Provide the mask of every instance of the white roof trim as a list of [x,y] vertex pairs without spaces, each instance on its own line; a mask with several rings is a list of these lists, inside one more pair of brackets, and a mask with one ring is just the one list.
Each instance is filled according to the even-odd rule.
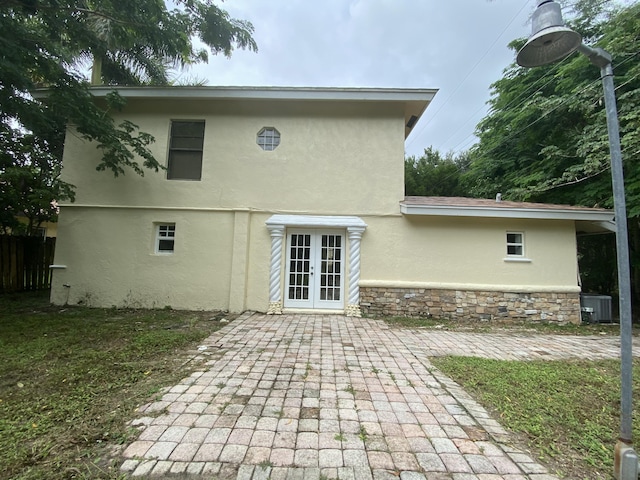
[[222,99],[253,99],[304,100],[336,100],[343,101],[347,100],[364,101],[391,101],[400,102],[423,101],[430,102],[437,93],[437,89],[381,88],[352,88],[330,87],[233,87],[229,86],[185,87],[180,86],[168,87],[117,87],[100,86],[91,88],[90,92],[97,97],[103,97],[115,90],[124,98],[165,98]]
[[617,231],[614,219],[609,219],[611,220],[603,221],[597,221],[593,222],[594,224],[604,230],[610,231],[611,232],[615,232]]
[[300,215],[285,215],[277,214],[271,216],[265,223],[270,226],[302,227],[325,228],[366,228],[367,225],[361,218],[353,216],[322,216]]
[[614,221],[614,212],[567,209],[521,208],[488,207],[482,206],[458,206],[436,205],[414,205],[400,204],[401,213],[408,215],[439,216],[482,217],[505,218],[532,219],[585,220],[586,221],[610,223]]
[[[276,87],[272,86],[262,87],[210,86],[197,87],[191,86],[151,87],[96,86],[89,89],[93,97],[102,98],[115,91],[123,98],[143,100],[216,100],[255,101],[260,100],[283,101],[363,102],[378,102],[404,105],[405,138],[407,138],[417,122],[413,122],[408,126],[414,116],[418,121],[437,93],[438,89],[400,88],[366,88],[344,87]],[[49,89],[38,89],[31,92],[34,98],[45,98],[49,93]]]

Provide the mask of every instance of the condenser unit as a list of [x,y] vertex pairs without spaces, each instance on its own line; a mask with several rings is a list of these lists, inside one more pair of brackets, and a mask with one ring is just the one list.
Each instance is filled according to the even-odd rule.
[[607,322],[613,322],[612,311],[612,297],[604,295],[584,293],[580,295],[581,309],[583,313],[583,318],[588,318],[590,322],[594,323]]

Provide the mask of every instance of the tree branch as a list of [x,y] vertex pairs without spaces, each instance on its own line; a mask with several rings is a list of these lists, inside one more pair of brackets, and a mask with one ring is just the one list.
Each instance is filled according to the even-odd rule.
[[545,192],[553,190],[557,188],[574,185],[581,183],[589,179],[593,178],[610,169],[610,166],[606,166],[605,168],[590,175],[567,182],[559,184],[551,185],[545,188],[537,189],[536,188],[535,192]]

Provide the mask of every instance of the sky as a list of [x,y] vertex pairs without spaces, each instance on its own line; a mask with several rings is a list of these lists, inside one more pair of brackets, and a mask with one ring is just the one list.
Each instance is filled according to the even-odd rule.
[[537,3],[532,0],[228,0],[217,4],[235,18],[249,20],[255,28],[254,38],[258,45],[258,53],[236,50],[228,60],[224,55],[210,57],[209,63],[194,66],[177,81],[205,80],[207,85],[256,86],[433,88],[439,91],[405,143],[405,154],[420,156],[430,146],[443,153],[458,153],[468,149],[477,140],[473,134],[476,125],[487,113],[491,84],[502,77],[503,70],[515,61],[515,53],[506,46],[513,40],[529,36],[531,29],[529,19]]

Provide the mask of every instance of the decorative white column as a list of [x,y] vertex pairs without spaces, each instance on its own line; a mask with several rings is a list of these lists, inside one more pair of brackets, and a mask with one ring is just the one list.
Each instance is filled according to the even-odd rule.
[[366,227],[354,227],[352,226],[347,228],[347,232],[349,240],[349,276],[348,303],[344,314],[349,317],[361,317],[361,311],[359,303],[360,291],[359,293],[360,270],[360,256],[361,238]]
[[284,233],[285,229],[284,225],[267,225],[271,236],[271,259],[270,270],[269,293],[269,304],[267,314],[282,314],[283,304],[281,298],[281,271],[282,249]]

